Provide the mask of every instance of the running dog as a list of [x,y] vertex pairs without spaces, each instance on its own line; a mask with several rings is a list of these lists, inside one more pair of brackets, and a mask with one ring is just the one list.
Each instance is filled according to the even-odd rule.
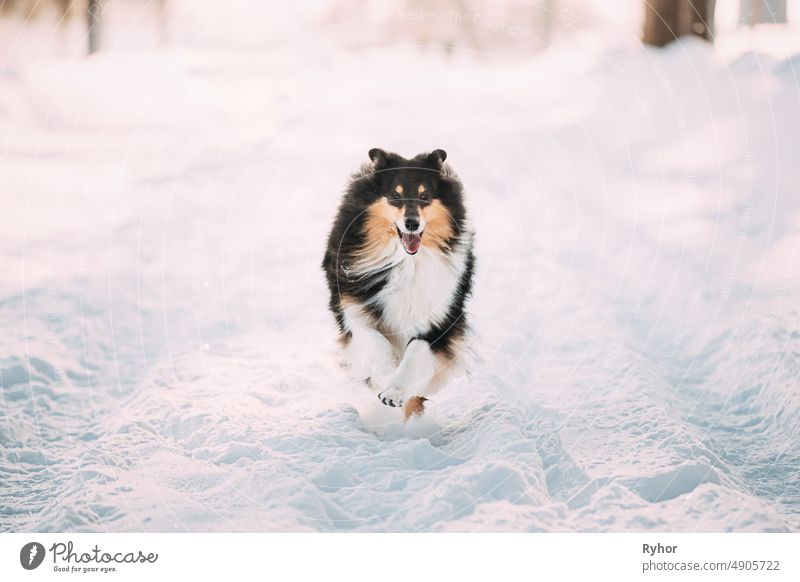
[[377,391],[379,400],[388,406],[404,408],[405,418],[422,413],[425,400],[441,388],[456,370],[463,369],[467,327],[465,304],[471,292],[474,272],[473,234],[464,204],[462,184],[446,161],[447,153],[439,149],[407,159],[377,148],[369,151],[370,161],[351,177],[329,236],[323,266],[330,293],[329,307],[335,318],[349,363],[360,379]]

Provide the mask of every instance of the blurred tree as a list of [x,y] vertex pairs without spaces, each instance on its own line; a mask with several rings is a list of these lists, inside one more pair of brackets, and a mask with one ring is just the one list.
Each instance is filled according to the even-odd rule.
[[36,16],[49,6],[53,7],[60,18],[59,24],[63,24],[76,10],[83,11],[77,7],[87,1],[88,15],[88,34],[89,54],[97,51],[99,44],[99,14],[101,7],[100,0],[0,0],[0,12],[8,13],[15,12],[23,15],[26,20]]
[[[353,11],[362,14],[368,5],[370,11],[369,15],[385,23],[385,29],[374,27],[378,33],[371,41],[381,46],[397,43],[407,43],[409,38],[424,51],[432,48],[450,53],[456,50],[465,49],[479,55],[500,51],[520,51],[525,53],[548,46],[558,16],[556,8],[557,0],[495,1],[491,0],[386,0],[368,3],[363,0],[338,0],[334,2],[328,2],[324,17],[325,23],[345,22],[352,18]],[[353,37],[353,43],[363,42],[366,36]]]
[[[26,20],[39,16],[48,17],[55,15],[59,29],[73,17],[85,19],[87,34],[88,54],[92,54],[101,49],[103,15],[107,9],[111,9],[116,0],[0,0],[0,15],[15,15],[20,16]],[[167,0],[138,0],[139,4],[155,5],[156,19],[158,27],[158,42],[163,45],[168,39],[168,21]]]
[[48,2],[41,0],[0,0],[0,12],[17,12],[28,18],[37,14],[48,4],[53,5],[62,17],[66,17],[70,12],[73,6],[78,0],[51,0]]
[[643,42],[655,46],[662,47],[681,36],[693,34],[710,41],[713,39],[713,23],[715,0],[645,0],[645,20]]
[[713,25],[715,4],[715,0],[699,0],[701,1],[684,2],[684,11],[688,18],[691,33],[701,37],[709,41],[713,41]]
[[645,18],[643,42],[659,47],[664,46],[680,35],[680,0],[645,0]]
[[89,54],[94,54],[99,50],[100,38],[100,12],[101,8],[99,0],[88,0],[87,20],[88,32],[88,50]]
[[167,0],[157,0],[156,2],[158,29],[158,44],[166,44],[168,40],[168,21]]
[[739,21],[741,25],[752,25],[760,23],[787,23],[787,4],[786,0],[740,0]]

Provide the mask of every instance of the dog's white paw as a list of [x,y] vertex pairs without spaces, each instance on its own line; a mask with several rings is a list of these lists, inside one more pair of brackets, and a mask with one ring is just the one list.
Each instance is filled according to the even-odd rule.
[[402,389],[390,387],[378,394],[378,398],[382,403],[391,407],[402,407],[406,399],[406,395]]

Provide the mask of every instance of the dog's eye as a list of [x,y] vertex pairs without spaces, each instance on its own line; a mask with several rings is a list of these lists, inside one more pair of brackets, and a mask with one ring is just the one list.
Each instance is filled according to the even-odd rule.
[[420,199],[423,201],[430,201],[430,195],[426,192],[424,192],[420,194]]
[[400,194],[396,192],[391,194],[391,199],[394,200],[399,200],[401,199],[401,195]]

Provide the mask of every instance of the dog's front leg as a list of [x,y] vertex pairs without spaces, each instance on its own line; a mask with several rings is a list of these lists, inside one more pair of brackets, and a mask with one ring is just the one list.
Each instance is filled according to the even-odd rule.
[[429,387],[432,383],[437,370],[437,361],[429,343],[420,339],[414,339],[407,346],[395,376],[390,382],[388,388],[379,393],[378,397],[384,404],[394,407],[401,407],[410,396],[426,396]]
[[392,347],[386,337],[373,327],[367,318],[358,310],[346,310],[345,317],[350,334],[345,353],[353,373],[357,378],[376,390],[380,390],[387,385],[392,373],[397,365],[397,361]]

